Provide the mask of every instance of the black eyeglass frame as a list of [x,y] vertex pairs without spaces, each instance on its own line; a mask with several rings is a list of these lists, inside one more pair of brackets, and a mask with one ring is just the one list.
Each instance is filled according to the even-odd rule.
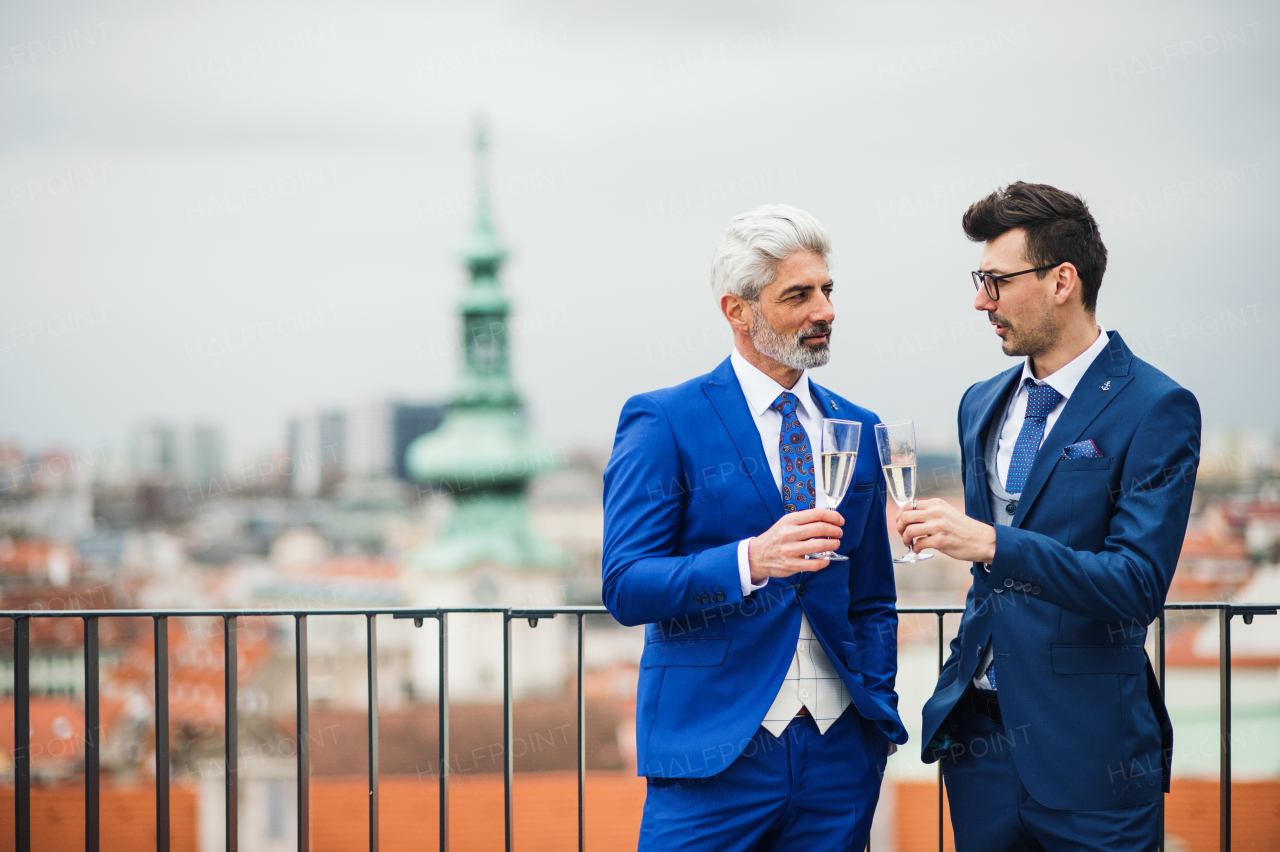
[[999,301],[999,282],[1024,274],[1049,270],[1060,266],[1064,262],[1059,262],[1044,266],[1013,273],[994,275],[980,271],[971,272],[976,291],[985,285],[987,294],[993,301]]

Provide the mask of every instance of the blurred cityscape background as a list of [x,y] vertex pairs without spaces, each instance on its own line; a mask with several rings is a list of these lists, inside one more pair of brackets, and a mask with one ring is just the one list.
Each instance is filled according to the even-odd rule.
[[[972,200],[1013,179],[1050,182],[1085,195],[1112,253],[1098,320],[1200,397],[1206,431],[1193,515],[1169,600],[1280,601],[1280,349],[1270,237],[1276,221],[1278,32],[1275,9],[1264,3],[1086,4],[1069,13],[996,2],[960,11],[942,3],[877,9],[713,4],[606,11],[571,2],[412,7],[388,1],[365,5],[230,4],[198,10],[119,2],[0,10],[0,324],[0,610],[594,605],[600,603],[601,475],[624,398],[708,371],[731,346],[706,287],[708,257],[730,215],[769,201],[811,208],[833,233],[838,307],[833,362],[816,378],[890,419],[915,418],[922,436],[921,490],[961,503],[953,417],[964,388],[1008,365],[970,301],[976,248],[962,239],[958,216]],[[567,618],[515,628],[517,839],[521,850],[570,848],[576,836],[576,634]],[[379,670],[383,849],[434,848],[438,762],[435,631],[381,619]],[[240,639],[241,850],[295,848],[293,619],[266,615],[242,619]],[[350,849],[364,843],[366,747],[364,618],[314,618],[310,635],[313,849]],[[453,849],[502,848],[502,618],[475,614],[451,622]],[[222,621],[181,617],[170,628],[174,849],[222,849]],[[155,763],[150,618],[102,620],[103,836],[120,849],[152,845]],[[588,848],[634,849],[645,785],[635,774],[634,696],[642,633],[597,616],[587,620]],[[39,848],[75,848],[83,806],[83,645],[79,619],[32,621],[32,735]],[[1168,621],[1168,696],[1176,732],[1168,849],[1217,848],[1217,617],[1175,612]],[[1280,837],[1280,617],[1233,625],[1235,836],[1243,848]],[[898,690],[913,742],[891,759],[872,840],[877,851],[935,848],[936,771],[917,760],[918,712],[937,675],[936,619],[902,617]],[[941,558],[897,569],[901,605],[963,604],[968,567]],[[13,808],[13,630],[0,621],[0,814]]]

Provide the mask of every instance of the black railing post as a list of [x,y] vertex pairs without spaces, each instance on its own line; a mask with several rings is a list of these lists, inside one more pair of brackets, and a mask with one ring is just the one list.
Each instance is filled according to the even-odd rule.
[[295,613],[295,646],[297,773],[297,852],[309,852],[310,847],[309,794],[309,716],[308,693],[307,638],[307,615]]
[[1220,734],[1221,740],[1220,763],[1220,849],[1227,852],[1231,849],[1231,662],[1230,628],[1232,616],[1232,606],[1225,603],[1220,611],[1220,658],[1219,662],[1220,682]]
[[369,852],[379,852],[379,821],[378,784],[379,764],[377,663],[378,659],[376,623],[376,613],[370,613],[366,615],[367,621],[367,664],[368,674],[367,681],[368,733],[369,809],[368,813],[369,825]]
[[30,753],[30,618],[22,616],[14,616],[14,697],[15,701],[14,724],[15,743],[14,750],[15,794],[15,847],[18,852],[31,852],[30,785],[31,776]]
[[585,852],[585,782],[586,760],[585,725],[585,613],[577,613],[577,688],[578,790],[578,852]]
[[438,647],[439,659],[438,675],[439,773],[438,784],[439,806],[439,852],[447,852],[449,845],[449,708],[448,685],[448,613],[442,610],[438,614],[439,643]]
[[224,615],[224,785],[225,807],[224,815],[226,852],[237,852],[238,848],[238,621],[235,615]]
[[98,852],[100,843],[100,743],[99,668],[99,618],[90,616],[83,619],[85,742],[85,852]]
[[156,793],[156,842],[158,852],[170,852],[170,762],[169,699],[168,623],[166,615],[154,615],[153,620],[154,646],[155,759]]
[[[1165,611],[1163,607],[1156,622],[1157,637],[1154,645],[1157,655],[1157,671],[1160,694],[1163,702],[1166,692],[1166,635],[1167,627]],[[1157,852],[1165,852],[1165,796],[1161,795],[1159,801],[1159,838]],[[1170,769],[1172,765],[1172,755],[1168,755],[1168,762]]]
[[[937,775],[938,845],[939,852],[944,852],[944,783],[942,767],[942,762],[938,761]],[[940,611],[936,613],[938,632],[937,670],[940,677],[944,664],[944,649],[945,645],[944,628],[945,613]]]
[[513,748],[513,695],[511,614],[509,610],[503,613],[503,680],[504,702],[504,743],[503,747],[504,771],[504,798],[505,848],[506,852],[513,852],[514,845],[513,818],[514,814],[513,799],[513,779],[514,771]]

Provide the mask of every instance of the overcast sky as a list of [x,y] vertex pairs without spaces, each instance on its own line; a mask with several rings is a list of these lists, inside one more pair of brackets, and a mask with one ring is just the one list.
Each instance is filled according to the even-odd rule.
[[965,387],[1012,364],[971,302],[979,247],[965,241],[958,220],[969,203],[1014,178],[1050,183],[1083,195],[1097,216],[1111,256],[1097,316],[1145,358],[1199,395],[1207,428],[1280,429],[1280,309],[1274,268],[1280,177],[1280,12],[1273,2],[873,3],[302,2],[120,2],[4,3],[0,15],[0,433],[33,448],[117,441],[143,418],[217,421],[240,446],[282,443],[287,412],[311,404],[381,397],[444,398],[455,374],[455,303],[464,281],[456,256],[470,217],[470,118],[481,110],[491,119],[499,227],[514,252],[504,277],[515,304],[514,362],[535,428],[548,441],[608,447],[625,397],[707,372],[728,353],[731,338],[708,290],[710,255],[730,216],[765,202],[786,202],[813,211],[834,237],[837,308],[832,361],[815,379],[889,419],[912,418],[935,444],[953,438],[956,405]]

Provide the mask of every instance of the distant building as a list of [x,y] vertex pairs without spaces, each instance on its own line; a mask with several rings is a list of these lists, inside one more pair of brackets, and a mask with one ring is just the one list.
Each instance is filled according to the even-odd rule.
[[130,441],[130,472],[134,481],[157,484],[166,483],[207,484],[225,475],[225,442],[222,430],[214,424],[198,423],[180,427],[166,421],[153,421],[142,424],[135,429]]
[[291,491],[296,496],[317,497],[328,491],[340,476],[346,453],[346,418],[343,410],[312,408],[300,413],[289,421],[288,434]]
[[288,426],[291,490],[296,496],[330,496],[338,484],[345,481],[365,482],[395,478],[410,481],[405,459],[406,452],[412,441],[439,427],[448,408],[442,404],[416,403],[388,400],[366,400],[345,405],[311,409],[292,417]]
[[[463,350],[447,414],[438,428],[412,442],[405,457],[410,475],[432,494],[448,498],[448,515],[439,534],[421,543],[410,556],[407,582],[413,606],[502,606],[540,608],[564,605],[570,561],[566,553],[545,539],[532,522],[527,492],[534,478],[563,466],[563,454],[542,446],[531,435],[510,369],[509,322],[511,307],[502,285],[501,270],[507,253],[492,219],[486,133],[481,125],[475,139],[476,216],[463,256],[468,279],[457,309]],[[557,693],[566,680],[571,619],[543,619],[535,630],[521,626],[514,635],[512,689],[517,696]],[[493,701],[503,696],[503,644],[491,624],[472,617],[449,623],[460,664],[451,669],[451,691],[460,700]],[[434,662],[424,654],[415,659],[415,681],[429,685]]]
[[180,445],[180,458],[183,480],[187,482],[207,483],[223,477],[225,472],[225,444],[222,431],[212,424],[198,423],[186,430]]
[[407,450],[414,440],[436,429],[443,421],[448,410],[445,404],[419,404],[399,403],[394,405],[392,426],[393,436],[393,458],[396,477],[411,482],[406,460]]
[[177,431],[172,424],[157,421],[144,424],[136,428],[131,439],[131,472],[135,480],[157,482],[176,480],[179,476],[178,445]]

